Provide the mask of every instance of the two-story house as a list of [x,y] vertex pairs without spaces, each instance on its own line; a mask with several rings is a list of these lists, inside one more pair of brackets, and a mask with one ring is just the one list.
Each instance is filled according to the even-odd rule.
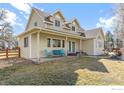
[[104,48],[104,35],[102,29],[103,28],[98,28],[86,31],[80,26],[79,21],[75,18],[74,17],[71,21],[67,21],[63,15],[60,11],[55,11],[54,13],[50,14],[35,8],[32,8],[32,10],[26,27],[25,31],[18,35],[19,45],[21,49],[21,56],[25,58],[36,58],[45,57],[44,50],[46,49],[49,51],[63,49],[65,53],[65,55],[68,55],[70,53],[74,53],[82,51],[87,53],[89,55],[100,55],[104,52],[102,51]]

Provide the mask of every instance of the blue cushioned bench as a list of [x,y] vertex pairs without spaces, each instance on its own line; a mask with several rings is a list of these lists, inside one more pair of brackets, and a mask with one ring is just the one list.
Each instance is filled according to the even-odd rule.
[[58,50],[53,50],[52,53],[53,55],[58,56],[64,56],[65,54],[64,50],[62,49]]

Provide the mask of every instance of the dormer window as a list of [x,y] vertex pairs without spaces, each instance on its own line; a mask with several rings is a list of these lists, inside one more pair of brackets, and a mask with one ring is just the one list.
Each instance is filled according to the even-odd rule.
[[34,26],[37,26],[38,25],[36,21],[34,24]]
[[55,26],[60,27],[60,21],[59,20],[55,20]]
[[72,31],[75,31],[76,30],[74,25],[73,27],[72,25]]

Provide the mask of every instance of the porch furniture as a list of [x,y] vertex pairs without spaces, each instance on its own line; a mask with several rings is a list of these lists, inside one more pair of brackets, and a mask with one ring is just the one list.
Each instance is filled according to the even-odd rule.
[[68,53],[68,56],[77,56],[77,53]]
[[88,54],[87,53],[82,51],[81,54],[82,55],[83,55],[87,56]]
[[64,50],[62,49],[58,50],[53,50],[52,52],[54,56],[64,56],[65,54]]
[[69,53],[68,52],[68,56],[74,56],[85,55],[89,55],[85,52],[81,51],[81,52]]
[[46,57],[52,56],[52,53],[47,50],[49,49],[46,49],[44,50],[45,56]]

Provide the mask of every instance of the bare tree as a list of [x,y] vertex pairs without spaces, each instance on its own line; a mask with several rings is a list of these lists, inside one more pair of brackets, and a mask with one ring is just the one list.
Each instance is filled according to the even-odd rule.
[[7,13],[8,12],[3,9],[0,9],[0,40],[8,42],[10,42],[15,45],[15,42],[13,40],[13,28],[10,23],[5,20],[7,17],[6,15]]
[[116,4],[116,6],[114,7],[116,7],[114,12],[116,17],[113,24],[113,29],[116,34],[117,34],[118,38],[123,39],[124,39],[124,4],[120,3],[122,4]]
[[113,25],[113,29],[118,39],[122,40],[123,42],[123,44],[122,51],[123,49],[122,54],[122,58],[124,61],[124,4],[122,3],[120,4],[116,4],[114,11],[116,19],[115,17],[115,19]]
[[0,21],[5,19],[6,17],[6,13],[7,13],[4,9],[0,9]]

